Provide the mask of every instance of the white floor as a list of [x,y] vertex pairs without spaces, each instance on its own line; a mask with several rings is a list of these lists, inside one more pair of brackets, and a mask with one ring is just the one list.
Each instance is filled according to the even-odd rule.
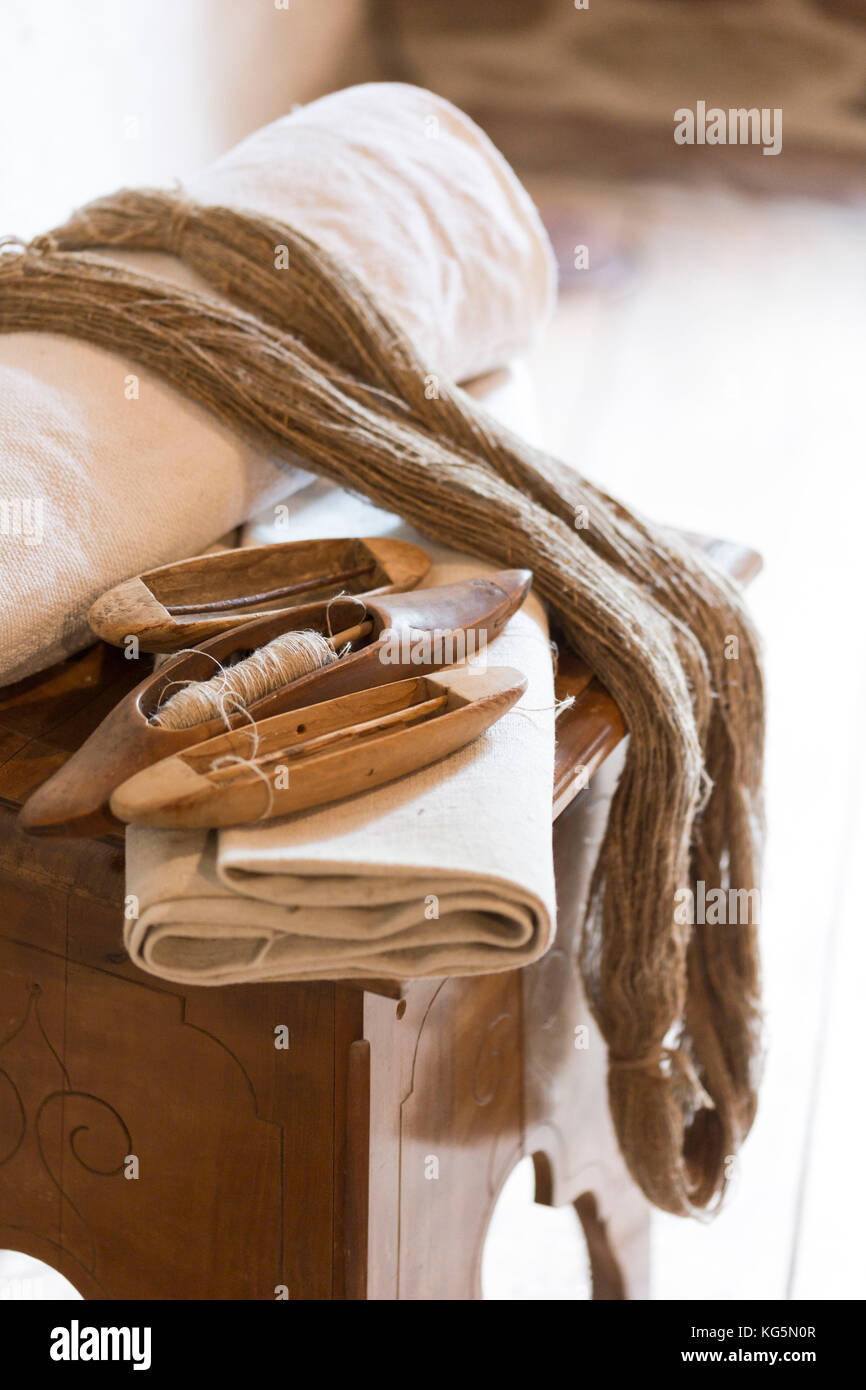
[[534,1204],[534,1171],[531,1159],[526,1158],[512,1171],[501,1193],[487,1234],[482,1263],[482,1289],[485,1300],[556,1301],[587,1300],[592,1296],[588,1256],[576,1212],[570,1207],[558,1209]]
[[864,348],[866,344],[866,211],[801,203],[771,205],[719,196],[592,189],[573,194],[576,230],[586,214],[632,247],[635,270],[617,286],[566,295],[534,367],[550,446],[643,511],[684,527],[747,541],[763,552],[767,569],[754,585],[750,602],[765,636],[769,698],[767,796],[770,833],[763,900],[768,1059],[760,1112],[725,1211],[709,1227],[660,1216],[655,1222],[654,1295],[659,1298],[862,1298],[866,1293],[862,1251],[864,1122],[860,1014],[866,969],[866,937],[857,874],[866,861],[863,718],[866,671],[864,632]]
[[81,1296],[66,1278],[47,1264],[16,1251],[0,1250],[0,1301],[22,1301],[80,1300]]

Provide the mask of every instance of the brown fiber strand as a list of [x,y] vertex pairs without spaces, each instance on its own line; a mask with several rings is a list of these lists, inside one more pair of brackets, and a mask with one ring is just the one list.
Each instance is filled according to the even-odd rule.
[[[754,1119],[760,1047],[759,966],[755,924],[690,927],[675,920],[676,893],[703,880],[709,889],[757,887],[762,826],[763,691],[758,640],[735,585],[683,539],[637,515],[562,463],[531,448],[494,421],[457,386],[442,380],[432,400],[425,389],[431,370],[349,269],[288,225],[225,208],[194,206],[171,192],[124,191],[89,205],[59,229],[26,247],[10,245],[0,260],[0,331],[52,331],[76,336],[144,363],[241,433],[287,461],[300,463],[398,513],[429,535],[497,562],[531,568],[568,641],[604,682],[620,709],[631,736],[589,897],[580,964],[590,1003],[610,1050],[609,1099],[619,1142],[632,1174],[653,1203],[674,1213],[694,1214],[713,1206],[724,1191],[729,1163]],[[177,288],[87,252],[110,247],[174,252],[225,299]],[[289,247],[289,269],[274,267],[279,246]]]

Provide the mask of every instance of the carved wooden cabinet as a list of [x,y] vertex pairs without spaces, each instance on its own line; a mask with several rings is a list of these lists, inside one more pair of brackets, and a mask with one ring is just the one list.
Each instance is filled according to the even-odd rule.
[[[329,983],[182,989],[141,974],[120,949],[122,851],[105,842],[27,841],[6,809],[0,823],[0,1246],[24,1250],[57,1268],[88,1298],[272,1299],[285,1290],[291,1298],[468,1298],[477,1296],[483,1238],[500,1186],[523,1153],[537,1153],[542,1199],[568,1202],[588,1190],[630,1188],[615,1151],[599,1151],[599,1109],[604,1120],[604,1048],[575,1049],[574,1028],[589,1021],[581,999],[570,941],[564,940],[535,968],[480,978],[412,983],[400,999]],[[574,833],[588,818],[579,802],[567,813]],[[288,1030],[288,1047],[276,1047],[280,1026]],[[644,1238],[644,1206],[632,1189]],[[593,1171],[610,1159],[612,1174]]]
[[[534,968],[479,978],[435,980],[371,991],[327,982],[188,989],[149,977],[130,964],[122,949],[123,855],[120,841],[35,839],[17,828],[15,809],[132,682],[129,664],[108,648],[94,648],[57,671],[0,694],[0,1245],[37,1256],[58,1269],[88,1298],[469,1298],[478,1296],[484,1235],[498,1191],[522,1155],[536,1152],[541,1199],[567,1202],[590,1190],[628,1188],[645,1238],[645,1209],[626,1178],[605,1126],[603,1046],[575,1049],[574,1027],[589,1022],[582,1004],[569,923],[592,853],[588,826],[602,798],[598,780],[556,822],[560,874],[560,932],[555,949]],[[600,757],[622,732],[601,716],[590,748],[594,694],[582,672],[585,758]],[[631,1293],[642,1292],[642,1251],[635,1246]],[[592,1170],[592,1161],[613,1167],[613,1178]]]
[[[595,1298],[641,1297],[646,1294],[648,1209],[624,1169],[607,1115],[604,1047],[585,1006],[576,961],[578,911],[602,832],[617,763],[609,755],[624,733],[615,708],[579,662],[564,662],[557,688],[578,698],[558,729],[554,838],[559,920],[555,946],[539,963],[520,972],[367,988],[329,983],[277,984],[189,989],[157,980],[132,966],[122,950],[123,850],[121,841],[28,838],[16,826],[17,807],[68,755],[141,674],[115,650],[97,646],[50,672],[0,692],[0,1246],[37,1256],[64,1274],[86,1298],[141,1299],[465,1299],[478,1297],[484,1236],[502,1184],[522,1156],[534,1157],[537,1201],[576,1205],[589,1245]],[[735,573],[749,573],[749,551],[723,557]]]

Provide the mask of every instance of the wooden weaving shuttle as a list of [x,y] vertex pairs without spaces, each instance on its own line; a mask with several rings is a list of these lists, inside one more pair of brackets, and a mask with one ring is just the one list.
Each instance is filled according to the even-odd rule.
[[412,589],[423,579],[430,566],[429,554],[420,547],[404,541],[373,537],[299,541],[241,548],[206,554],[151,570],[107,590],[92,606],[87,617],[92,629],[102,639],[120,647],[132,636],[137,638],[141,651],[170,652],[197,644],[263,616],[289,615],[297,605],[325,599],[339,592],[373,595]]
[[451,585],[384,595],[371,600],[346,597],[307,605],[254,620],[209,640],[190,652],[179,653],[125,696],[74,754],[23,806],[19,819],[25,831],[50,835],[100,835],[119,828],[108,807],[114,788],[144,767],[227,730],[225,721],[218,717],[183,729],[166,729],[149,722],[171,687],[212,678],[220,666],[290,630],[315,630],[326,636],[359,627],[365,631],[358,649],[273,691],[228,719],[229,727],[247,726],[285,711],[437,670],[462,659],[472,641],[477,646],[492,642],[524,600],[532,583],[530,570],[503,570]]
[[111,798],[111,812],[124,822],[176,829],[224,827],[267,820],[361,793],[443,758],[475,739],[510,709],[526,689],[526,678],[515,669],[495,667],[483,671],[465,666],[445,670],[434,677],[418,676],[284,712],[259,723],[254,731],[249,725],[193,745],[136,773],[116,789]]

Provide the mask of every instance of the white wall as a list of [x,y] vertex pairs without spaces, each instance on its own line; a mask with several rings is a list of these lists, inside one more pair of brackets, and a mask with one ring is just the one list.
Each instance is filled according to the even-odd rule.
[[286,0],[51,0],[0,0],[0,232],[28,236],[57,223],[75,206],[123,184],[165,184],[206,162],[260,124],[344,82],[347,56],[357,61],[362,0],[288,0],[289,9],[276,8]]

